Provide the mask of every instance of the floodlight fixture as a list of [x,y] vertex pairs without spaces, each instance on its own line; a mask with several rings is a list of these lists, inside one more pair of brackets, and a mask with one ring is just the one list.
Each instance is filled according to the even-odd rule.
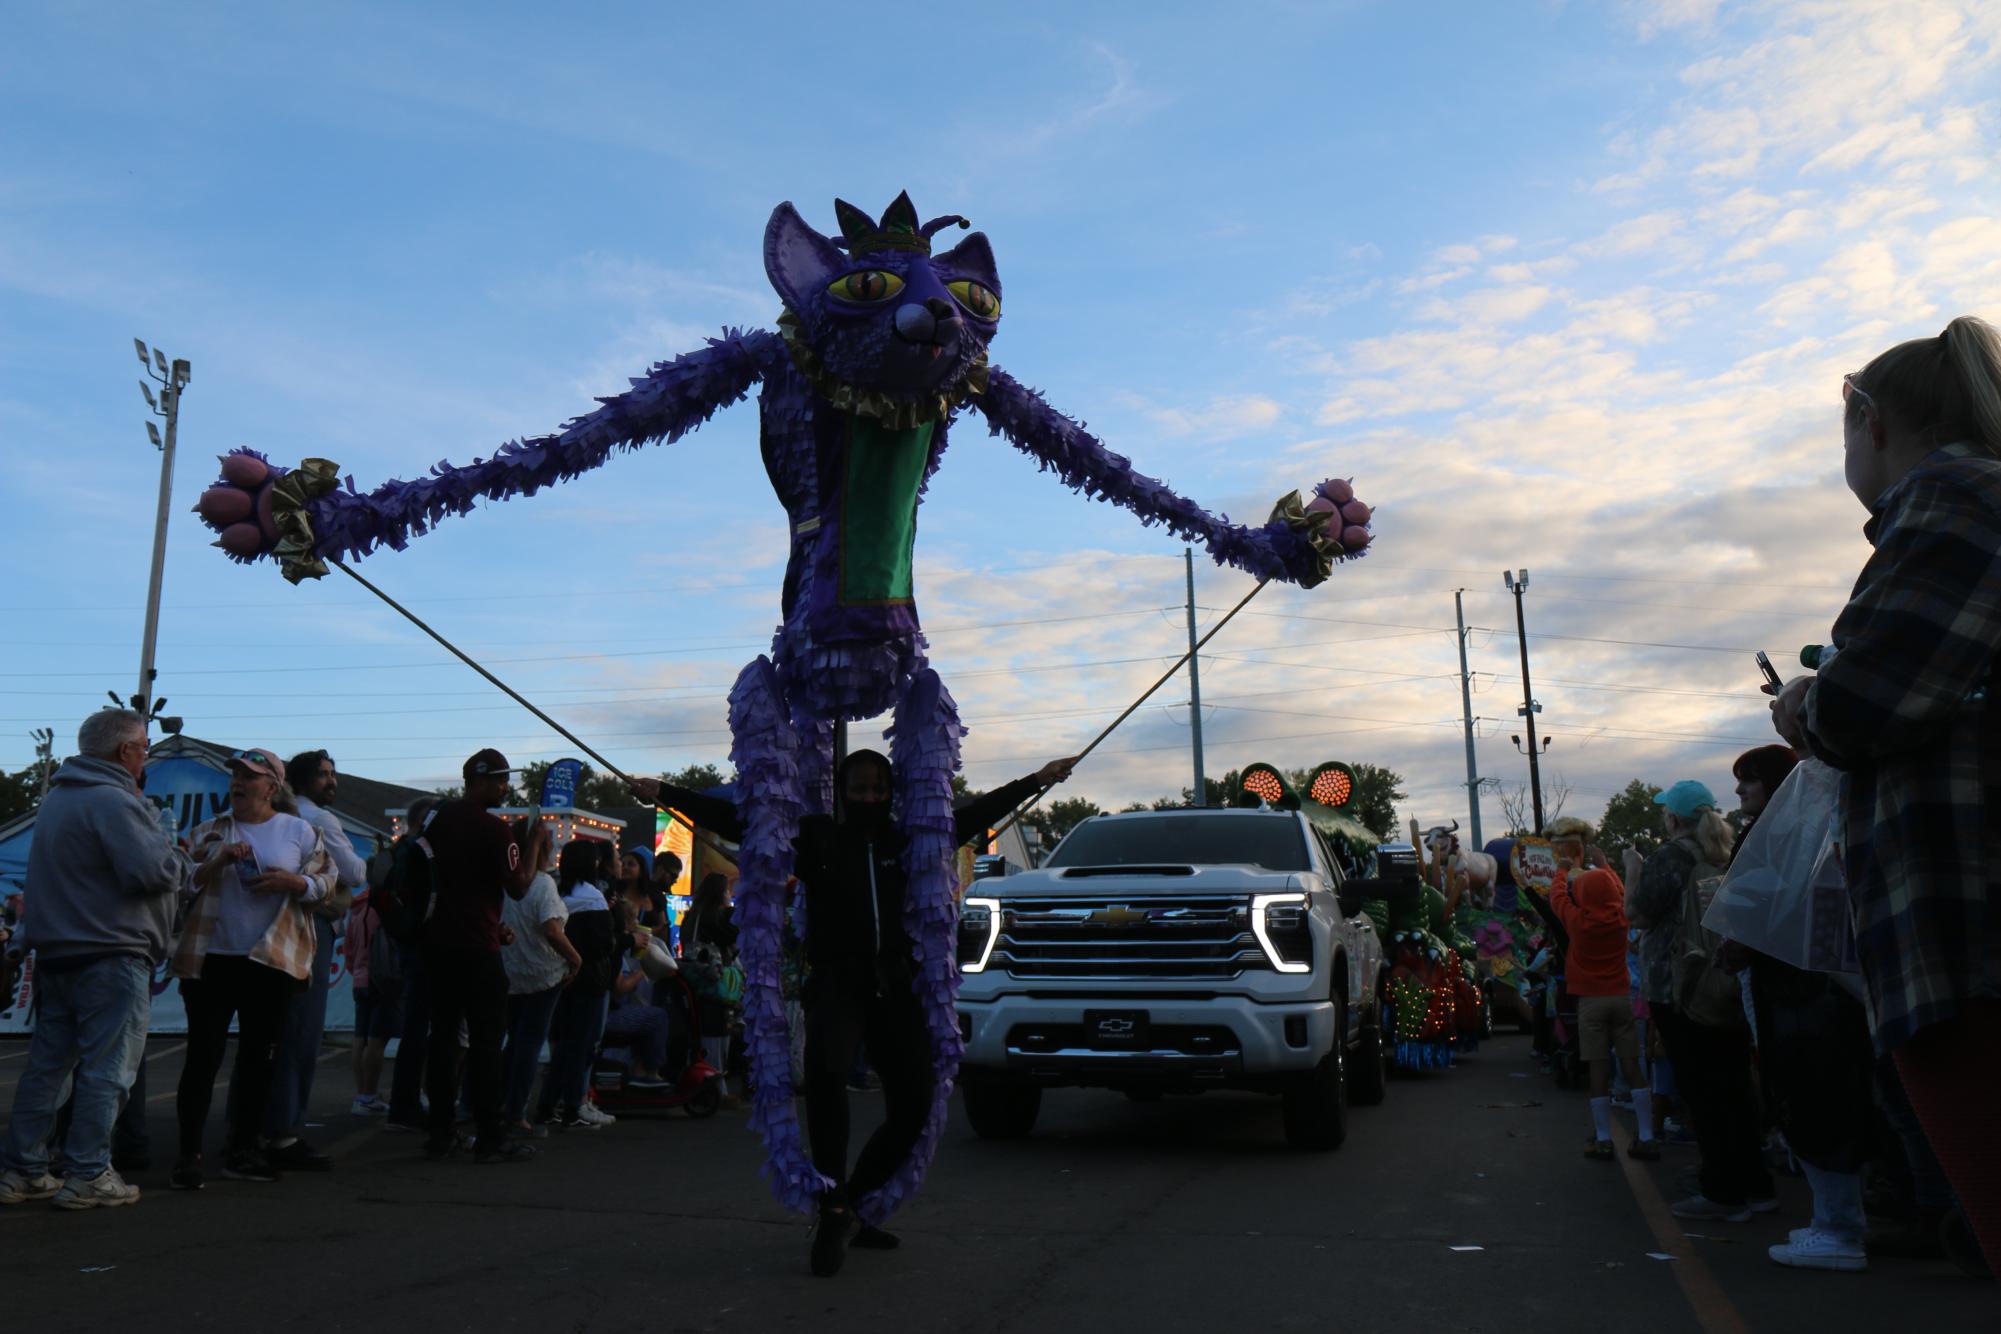
[[154,348],[153,353],[154,363],[159,373],[163,376],[167,375],[169,369],[167,359],[161,350]]
[[139,383],[143,396],[151,409],[158,410],[158,403],[148,384],[142,379]]
[[135,337],[133,340],[136,351],[141,364],[150,368],[151,363],[148,349],[142,340]]
[[150,421],[146,421],[145,426],[150,441],[157,450],[163,448],[162,438],[155,424]]

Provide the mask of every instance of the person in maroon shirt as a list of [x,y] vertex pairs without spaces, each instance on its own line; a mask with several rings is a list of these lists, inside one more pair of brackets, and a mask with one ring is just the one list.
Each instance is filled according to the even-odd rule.
[[463,765],[464,797],[438,807],[423,835],[430,849],[434,894],[432,911],[421,932],[425,967],[430,986],[432,1040],[426,1077],[430,1101],[426,1157],[441,1159],[459,1150],[452,1123],[459,1090],[457,1035],[462,1021],[469,1037],[465,1068],[476,1125],[474,1161],[481,1164],[521,1161],[534,1157],[533,1145],[507,1142],[502,1113],[501,1060],[506,1028],[507,982],[500,951],[509,934],[502,922],[502,895],[522,899],[546,857],[549,830],[538,821],[523,844],[491,810],[507,801],[513,771],[502,753],[489,748],[477,752]]

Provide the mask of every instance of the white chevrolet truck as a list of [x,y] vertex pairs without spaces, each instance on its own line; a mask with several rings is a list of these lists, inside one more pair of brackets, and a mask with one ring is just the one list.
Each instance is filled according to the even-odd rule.
[[1251,1089],[1279,1095],[1288,1142],[1301,1149],[1334,1150],[1346,1139],[1346,1103],[1378,1103],[1385,1094],[1385,1068],[1377,999],[1384,952],[1361,903],[1381,882],[1343,879],[1339,858],[1309,820],[1293,810],[1178,809],[1092,817],[1071,831],[1040,870],[974,882],[965,901],[959,927],[960,1024],[965,1043],[960,1082],[970,1123],[982,1138],[1014,1138],[1032,1131],[1044,1088],[1070,1086],[1116,1089],[1138,1099],[1218,1088]]

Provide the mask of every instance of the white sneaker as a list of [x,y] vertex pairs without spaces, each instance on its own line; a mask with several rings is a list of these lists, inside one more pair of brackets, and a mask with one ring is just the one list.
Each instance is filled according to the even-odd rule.
[[586,1101],[577,1110],[577,1118],[595,1126],[603,1127],[614,1124],[617,1119],[614,1115],[602,1111],[593,1103]]
[[369,1117],[386,1116],[389,1109],[387,1103],[377,1098],[357,1095],[351,1102],[350,1114],[354,1116]]
[[129,1205],[138,1202],[141,1193],[138,1187],[127,1184],[113,1168],[107,1168],[102,1174],[90,1179],[68,1178],[53,1198],[54,1207],[73,1210]]
[[53,1198],[63,1188],[63,1180],[44,1171],[31,1175],[10,1169],[0,1174],[0,1205],[10,1205]]
[[1820,1229],[1811,1227],[1792,1231],[1788,1243],[1768,1247],[1768,1256],[1777,1264],[1792,1267],[1861,1273],[1867,1268],[1866,1254],[1862,1246]]

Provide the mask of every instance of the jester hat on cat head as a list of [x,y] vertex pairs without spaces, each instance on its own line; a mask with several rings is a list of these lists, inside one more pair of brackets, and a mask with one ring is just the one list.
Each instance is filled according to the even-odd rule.
[[951,225],[970,225],[952,214],[920,224],[908,194],[900,194],[877,220],[844,200],[834,203],[841,234],[830,239],[808,225],[789,201],[776,207],[767,226],[764,247],[766,271],[788,312],[779,324],[796,362],[821,391],[849,410],[927,421],[984,385],[986,345],[998,328],[1001,285],[986,236],[976,231],[942,254],[932,254],[932,236]]

